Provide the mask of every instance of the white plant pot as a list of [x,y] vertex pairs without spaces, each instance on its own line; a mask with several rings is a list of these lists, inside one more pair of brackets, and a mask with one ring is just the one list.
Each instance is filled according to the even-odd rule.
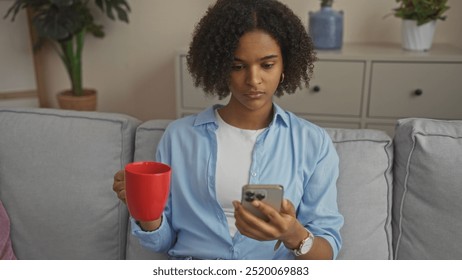
[[414,51],[427,51],[431,49],[434,34],[436,25],[436,20],[427,23],[419,26],[417,26],[417,21],[413,20],[402,20],[402,45],[404,49]]

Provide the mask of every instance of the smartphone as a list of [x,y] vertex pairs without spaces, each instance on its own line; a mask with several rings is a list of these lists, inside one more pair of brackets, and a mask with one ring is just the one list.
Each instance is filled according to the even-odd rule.
[[242,194],[241,203],[245,209],[246,209],[256,216],[266,221],[269,221],[268,217],[262,213],[250,203],[255,200],[259,200],[262,201],[276,209],[279,213],[283,197],[283,186],[279,185],[263,184],[249,184],[242,187]]

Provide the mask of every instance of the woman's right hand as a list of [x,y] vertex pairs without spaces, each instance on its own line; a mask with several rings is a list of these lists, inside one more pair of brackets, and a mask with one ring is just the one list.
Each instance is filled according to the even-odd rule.
[[114,175],[113,190],[117,195],[120,200],[125,203],[126,203],[125,181],[125,174],[124,170],[120,170]]
[[[126,204],[125,178],[125,172],[124,170],[120,170],[114,175],[113,190],[117,195],[120,200]],[[160,227],[160,226],[162,219],[161,216],[159,219],[152,221],[139,221],[139,224],[142,230],[147,231],[153,231]]]

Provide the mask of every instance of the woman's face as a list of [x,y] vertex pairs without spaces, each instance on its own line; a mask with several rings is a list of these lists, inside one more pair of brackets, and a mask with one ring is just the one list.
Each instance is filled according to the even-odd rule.
[[260,30],[256,30],[245,33],[240,39],[238,46],[234,54],[234,60],[231,71],[229,86],[231,93],[230,105],[237,106],[241,109],[245,110],[256,111],[263,109],[268,110],[272,108],[272,98],[280,82],[283,69],[283,61],[280,47],[276,41],[268,34]]

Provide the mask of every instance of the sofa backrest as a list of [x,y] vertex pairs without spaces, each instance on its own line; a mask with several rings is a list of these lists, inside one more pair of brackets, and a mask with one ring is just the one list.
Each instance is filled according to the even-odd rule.
[[133,158],[134,132],[140,122],[125,115],[91,112],[79,112],[49,109],[0,109],[0,199],[3,203],[11,220],[11,236],[14,250],[18,259],[125,259],[126,231],[128,214],[125,206],[121,204],[112,191],[113,175]]
[[460,216],[462,212],[462,175],[461,171],[462,163],[462,121],[452,121],[421,119],[403,119],[398,122],[394,137],[395,147],[393,221],[393,241],[396,259],[462,259],[462,243],[460,239],[462,228],[462,220]]

